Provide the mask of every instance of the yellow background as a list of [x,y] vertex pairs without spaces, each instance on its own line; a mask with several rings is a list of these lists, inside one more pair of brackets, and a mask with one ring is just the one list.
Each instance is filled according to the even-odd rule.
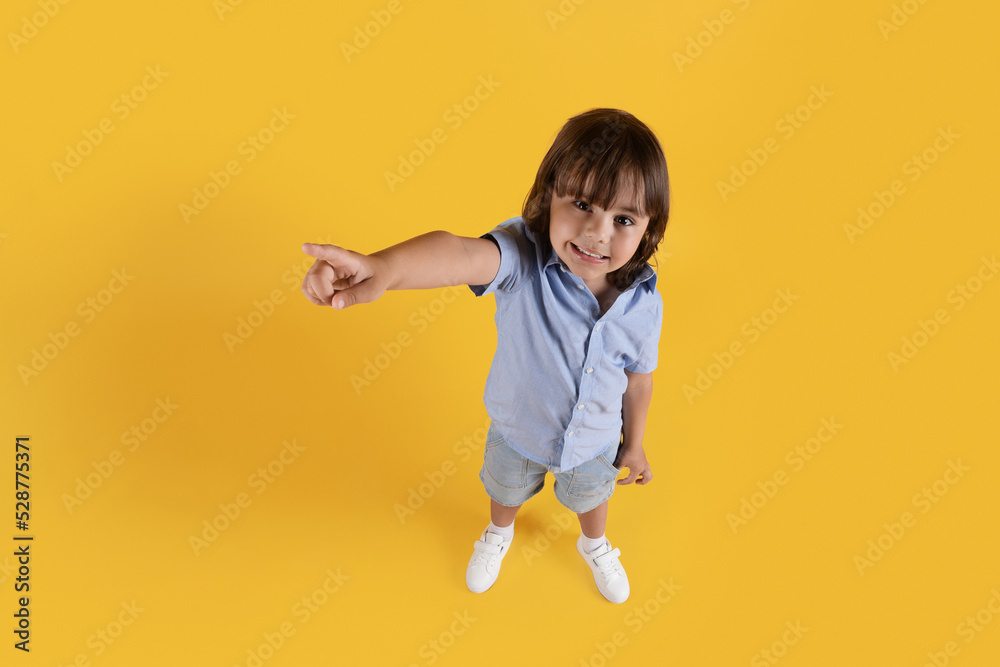
[[[924,665],[932,655],[960,667],[996,665],[1000,659],[1000,562],[996,337],[1000,284],[987,263],[1000,249],[994,198],[998,176],[996,3],[985,2],[602,1],[450,2],[346,2],[244,2],[223,11],[210,0],[159,3],[9,0],[3,7],[0,249],[3,457],[0,664],[70,665],[287,665],[642,665]],[[388,294],[378,304],[337,312],[312,305],[299,293],[304,241],[329,242],[366,252],[435,228],[476,236],[518,213],[541,158],[566,118],[598,105],[628,109],[659,134],[670,168],[674,207],[657,266],[666,311],[645,446],[656,478],[646,487],[620,487],[613,498],[608,533],[632,581],[631,599],[619,607],[602,600],[573,545],[579,530],[547,490],[524,508],[499,581],[483,596],[466,591],[464,567],[489,514],[478,474],[486,415],[480,398],[495,342],[492,299],[439,290]],[[14,438],[31,442],[31,653],[14,650]],[[240,171],[188,222],[181,211],[232,160]],[[440,128],[445,138],[394,188],[385,177]],[[902,192],[860,236],[844,230],[898,181]],[[102,123],[114,127],[69,173],[53,168]],[[293,116],[250,161],[246,138],[268,127],[276,110]],[[819,433],[829,441],[798,469],[793,452]],[[745,525],[730,526],[744,499],[759,506]],[[751,174],[724,198],[719,187],[735,170]],[[780,289],[798,297],[783,313],[769,312]],[[703,394],[684,393],[701,372],[715,376]],[[146,426],[145,440],[131,451],[122,434]],[[255,471],[269,465],[281,472],[262,488]],[[234,344],[241,322],[260,310],[246,338]],[[251,502],[231,521],[221,513],[242,498]],[[900,365],[904,337],[922,345]],[[144,98],[122,118],[121,95]],[[930,168],[913,173],[912,156],[926,153]],[[771,139],[766,163],[745,165]],[[457,104],[470,108],[459,124],[447,112]],[[959,305],[957,285],[979,291]],[[306,617],[301,598],[323,600]],[[29,374],[36,351],[48,363]],[[786,113],[801,120],[789,137]],[[841,424],[831,439],[823,419]],[[156,400],[177,405],[167,417]]]

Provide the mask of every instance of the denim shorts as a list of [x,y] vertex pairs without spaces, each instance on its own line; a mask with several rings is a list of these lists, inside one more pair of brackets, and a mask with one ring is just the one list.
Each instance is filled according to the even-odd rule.
[[[514,450],[491,423],[485,443],[484,463],[479,475],[488,495],[496,502],[505,506],[518,506],[542,490],[546,473],[550,471],[549,466],[530,460]],[[593,459],[566,471],[553,473],[555,494],[560,503],[575,513],[583,513],[594,509],[610,498],[614,491],[620,470],[613,465],[620,444],[616,443],[607,450]]]

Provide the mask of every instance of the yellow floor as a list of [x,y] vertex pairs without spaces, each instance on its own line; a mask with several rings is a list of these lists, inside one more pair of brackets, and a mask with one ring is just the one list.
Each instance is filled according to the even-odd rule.
[[[5,138],[0,170],[0,346],[5,373],[0,390],[4,478],[0,589],[1,665],[551,665],[889,665],[987,667],[1000,662],[998,385],[997,164],[998,7],[988,2],[616,2],[212,2],[153,3],[11,0],[1,11],[9,50],[1,58]],[[434,228],[476,236],[518,213],[539,162],[565,119],[596,105],[626,108],[651,126],[665,146],[675,199],[657,269],[665,313],[646,448],[656,478],[647,487],[620,487],[611,502],[608,536],[621,551],[633,592],[623,606],[603,601],[574,545],[580,528],[547,488],[519,514],[512,548],[494,589],[476,596],[465,589],[464,568],[489,511],[478,476],[487,417],[480,399],[495,343],[492,297],[477,299],[466,289],[391,293],[375,304],[338,313],[312,305],[300,294],[304,241],[335,243],[366,253]],[[14,474],[27,462],[28,510],[19,520]],[[30,653],[15,648],[21,623]]]

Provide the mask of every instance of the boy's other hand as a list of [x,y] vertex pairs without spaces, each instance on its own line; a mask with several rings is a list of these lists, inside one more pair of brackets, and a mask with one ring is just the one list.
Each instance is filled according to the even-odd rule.
[[624,478],[617,480],[617,484],[622,485],[634,483],[641,485],[648,483],[652,478],[651,469],[648,462],[643,448],[640,446],[626,449],[620,451],[616,460],[614,466],[620,469],[629,468],[629,474]]
[[302,291],[311,302],[318,305],[331,306],[336,309],[342,309],[355,304],[371,302],[379,298],[386,289],[384,282],[376,275],[377,259],[356,252],[332,245],[307,243],[302,245],[303,252],[317,259],[303,280]]

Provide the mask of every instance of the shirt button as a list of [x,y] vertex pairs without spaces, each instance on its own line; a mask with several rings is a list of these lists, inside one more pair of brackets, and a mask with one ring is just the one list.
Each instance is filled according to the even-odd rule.
[[580,289],[584,289],[585,287],[585,285],[581,284],[577,284],[577,287]]
[[569,431],[567,434],[568,438],[569,437],[574,435],[574,431]]
[[585,372],[588,374],[592,374],[594,371],[595,370],[591,367],[592,368],[587,368]]
[[579,410],[581,410],[585,408],[585,404],[581,404],[577,406],[578,411]]
[[601,323],[597,323],[595,326],[595,330],[598,331],[602,328],[602,324]]

